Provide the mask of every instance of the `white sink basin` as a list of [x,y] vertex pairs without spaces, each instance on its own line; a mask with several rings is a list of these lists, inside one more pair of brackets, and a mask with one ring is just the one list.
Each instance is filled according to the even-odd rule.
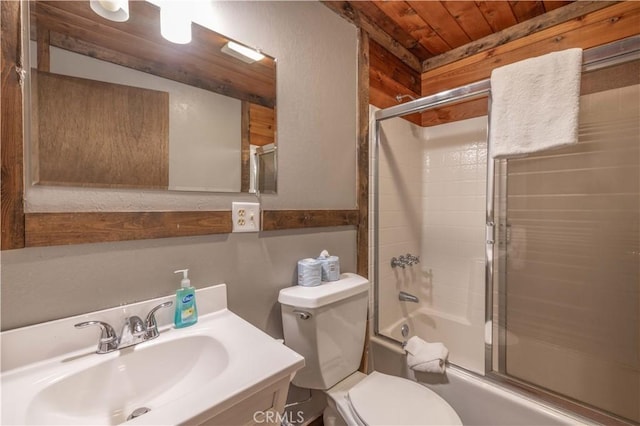
[[[2,424],[85,424],[174,424],[185,423],[205,413],[212,416],[238,402],[258,388],[292,374],[304,365],[303,358],[226,309],[221,309],[202,316],[196,325],[182,329],[175,329],[170,326],[160,327],[160,336],[153,340],[107,354],[95,354],[96,335],[91,334],[95,339],[85,343],[93,346],[46,358],[2,372]],[[150,409],[147,413],[128,421],[127,417],[135,410],[142,407]],[[5,346],[20,340],[3,339],[3,355],[12,349]],[[77,333],[71,324],[78,319],[68,319],[68,334]],[[66,330],[57,321],[56,328]],[[34,334],[33,328],[28,326],[27,331]],[[226,305],[226,288],[224,294]]]
[[[137,408],[163,405],[170,401],[174,395],[183,395],[200,388],[220,374],[228,365],[228,353],[220,342],[209,336],[187,336],[150,345],[141,344],[124,350],[101,363],[82,369],[58,380],[54,379],[48,382],[42,390],[36,394],[27,409],[26,424],[73,424],[79,419],[88,424],[121,424]],[[80,392],[80,388],[91,391]]]

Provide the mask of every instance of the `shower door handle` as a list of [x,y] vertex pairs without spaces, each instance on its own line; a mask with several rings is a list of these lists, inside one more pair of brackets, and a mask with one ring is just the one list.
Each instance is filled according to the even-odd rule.
[[494,238],[495,232],[495,226],[494,222],[490,222],[486,224],[486,243],[489,244],[493,245],[495,242],[495,236]]

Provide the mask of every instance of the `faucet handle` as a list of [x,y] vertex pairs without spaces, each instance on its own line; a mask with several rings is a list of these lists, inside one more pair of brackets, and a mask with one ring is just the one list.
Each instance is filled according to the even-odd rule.
[[146,336],[146,340],[149,340],[159,336],[159,332],[158,331],[157,324],[155,316],[155,312],[159,309],[169,307],[173,305],[173,301],[167,301],[152,308],[147,315],[145,320]]
[[118,348],[118,338],[116,333],[112,326],[107,323],[100,321],[95,320],[78,323],[73,326],[80,329],[85,328],[89,326],[99,326],[101,329],[101,334],[96,352],[97,354],[102,354],[114,351]]

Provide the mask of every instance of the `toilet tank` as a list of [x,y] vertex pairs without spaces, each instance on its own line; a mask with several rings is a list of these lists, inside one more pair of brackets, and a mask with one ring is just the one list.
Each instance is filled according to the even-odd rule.
[[333,282],[324,282],[319,286],[312,287],[294,286],[281,290],[278,299],[281,304],[285,344],[305,358],[305,367],[297,372],[292,382],[298,387],[315,389],[328,389],[357,370],[360,364],[363,351],[366,328],[369,283],[367,279],[352,273],[341,274],[341,279]]

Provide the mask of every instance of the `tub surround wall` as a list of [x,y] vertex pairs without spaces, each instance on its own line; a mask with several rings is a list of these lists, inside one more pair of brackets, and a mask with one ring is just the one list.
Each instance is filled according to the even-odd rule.
[[[410,336],[416,335],[428,341],[443,341],[449,348],[452,362],[478,372],[484,372],[484,242],[486,167],[486,117],[425,128],[421,128],[399,118],[383,121],[380,152],[379,263],[380,329],[384,335],[401,341],[400,326],[406,323],[410,328]],[[390,259],[408,253],[419,255],[421,260],[419,264],[402,268],[390,266]],[[398,291],[405,291],[420,298],[419,304],[398,301]]]
[[[2,252],[2,329],[8,329],[169,294],[175,291],[178,282],[173,274],[174,269],[189,268],[195,286],[227,282],[230,309],[272,335],[282,336],[277,297],[279,289],[294,284],[296,259],[317,255],[324,248],[341,257],[342,271],[356,271],[356,232],[353,227],[264,232],[240,235],[233,234],[21,249]],[[341,209],[352,213],[356,205],[357,29],[317,2],[193,2],[195,21],[228,36],[264,50],[278,58],[278,195],[262,195],[262,209]],[[217,194],[95,190],[73,188],[27,187],[27,212],[83,212],[192,210],[204,214],[209,210],[230,210],[231,201],[254,201],[256,197],[245,194]],[[305,215],[300,227],[331,224],[314,217],[307,220]],[[3,82],[3,110],[9,107],[5,95]],[[3,4],[3,12],[12,8]]]

